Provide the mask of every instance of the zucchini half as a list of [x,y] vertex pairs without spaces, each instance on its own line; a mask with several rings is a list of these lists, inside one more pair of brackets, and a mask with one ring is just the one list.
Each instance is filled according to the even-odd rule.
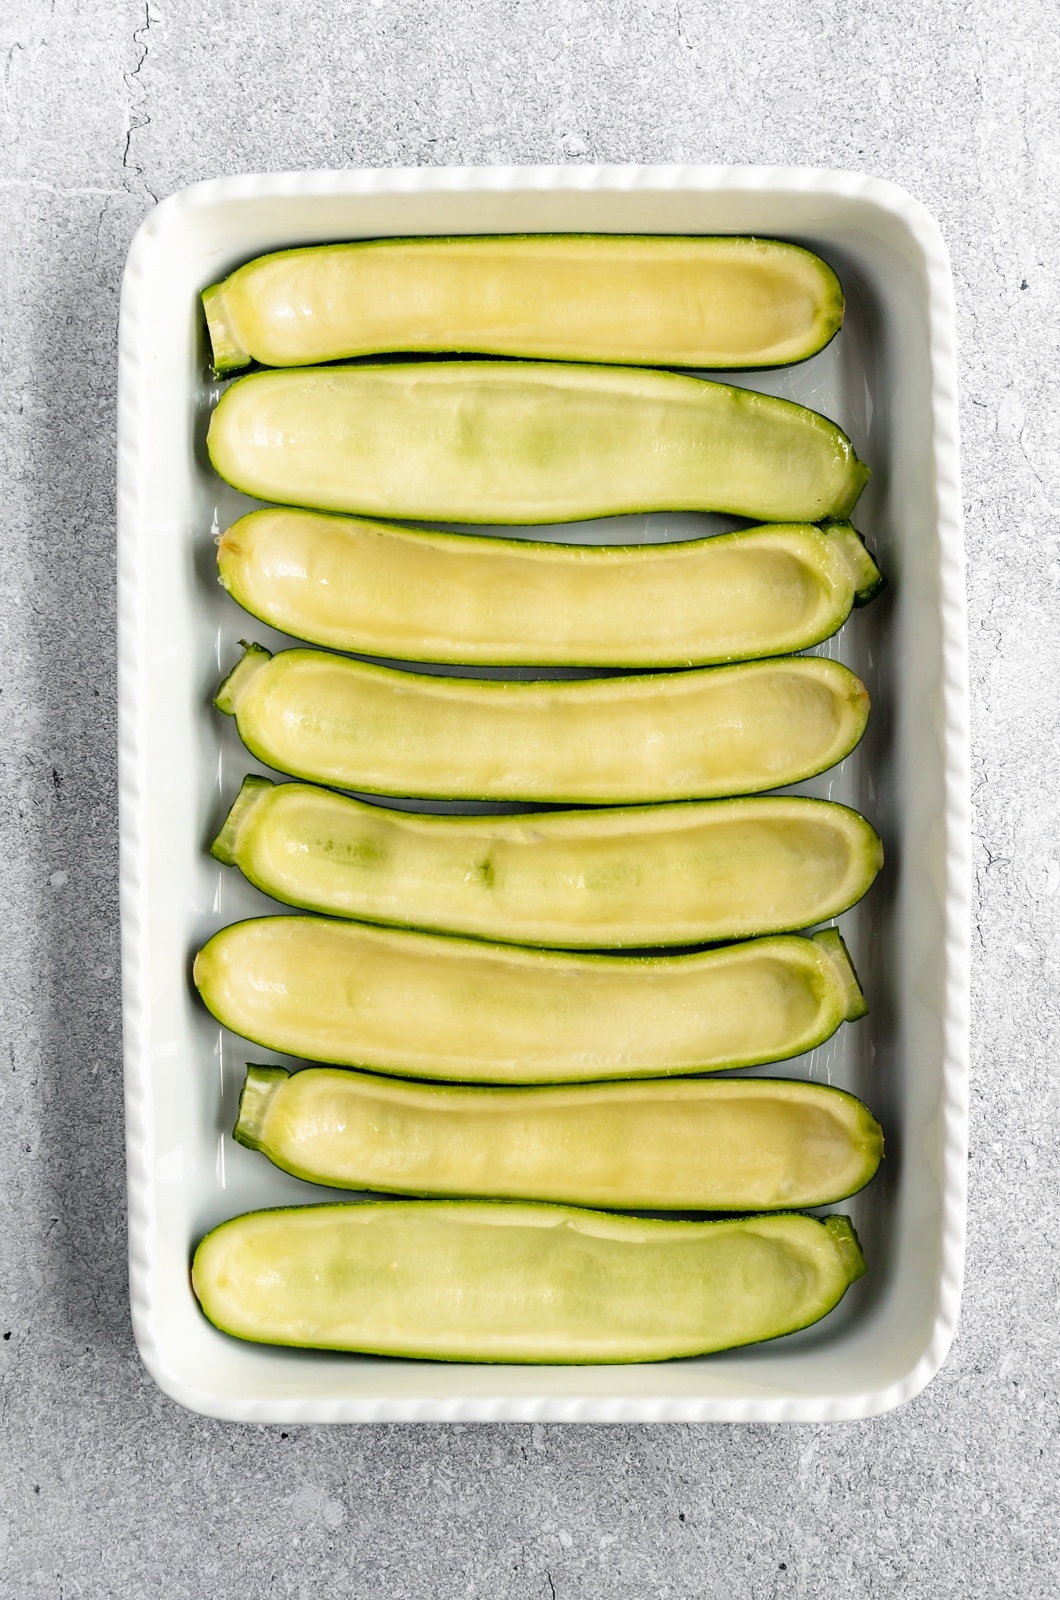
[[316,650],[290,649],[274,655],[253,644],[219,689],[214,704],[235,717],[242,742],[264,763],[296,777],[363,792],[431,798],[617,804],[745,794],[789,785],[829,768],[847,755],[863,735],[870,709],[865,686],[846,666],[821,657],[791,657],[675,673],[561,681],[513,681],[432,675],[377,666]]
[[773,1338],[812,1324],[832,1309],[866,1268],[850,1219],[786,1214],[710,1222],[645,1219],[554,1206],[464,1202],[389,1201],[311,1206],[252,1212],[223,1223],[204,1238],[193,1255],[192,1286],[208,1319],[225,1332],[256,1342],[454,1361],[568,1364],[636,1362],[702,1354]]
[[854,605],[867,603],[884,583],[878,569],[851,524],[766,526],[680,543],[598,546],[546,543],[430,531],[281,507],[253,511],[228,528],[217,548],[220,582],[248,612],[293,637],[336,649],[408,660],[466,664],[649,667],[693,666],[787,654],[810,647],[837,631]]
[[832,802],[798,797],[749,798],[649,807],[501,816],[435,815],[392,810],[303,784],[274,784],[256,775],[248,776],[211,850],[216,859],[239,868],[260,890],[291,906],[359,920],[522,944],[598,949],[710,943],[815,926],[845,911],[865,893],[882,865],[882,845],[871,825],[855,811]]
[[779,241],[737,237],[570,235],[389,239],[288,250],[256,258],[206,290],[203,299],[217,372],[228,372],[254,360],[270,366],[304,365],[384,352],[469,352],[589,361],[731,369],[782,365],[806,359],[827,344],[843,323],[843,291],[831,267],[806,249]]
[[654,510],[724,511],[766,522],[815,522],[848,517],[869,475],[843,431],[821,415],[787,400],[689,376],[644,369],[538,363],[441,361],[261,371],[238,379],[223,393],[210,421],[206,446],[220,476],[245,493],[267,501],[383,517],[503,524],[539,524]]
[[291,1174],[319,1184],[413,1195],[485,1197],[548,1201],[615,1209],[762,1211],[821,1206],[845,1198],[869,1183],[883,1155],[883,1136],[876,1119],[858,1099],[840,1090],[809,1082],[749,1078],[600,1084],[555,1088],[486,1088],[412,1083],[341,1069],[309,1068],[290,1075],[284,1068],[250,1065],[247,1071],[233,1137]]
[[831,928],[810,938],[777,936],[692,954],[648,957],[576,954],[525,949],[293,915],[244,920],[215,933],[194,959],[193,979],[206,1006],[225,1027],[263,1046],[305,1059],[427,1079],[496,1083],[569,1082],[688,1074],[756,1065],[802,1054],[868,1010],[840,934]]

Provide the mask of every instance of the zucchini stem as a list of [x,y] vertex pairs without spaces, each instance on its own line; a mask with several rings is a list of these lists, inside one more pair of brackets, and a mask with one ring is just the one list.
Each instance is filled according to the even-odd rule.
[[237,865],[239,856],[239,841],[244,827],[250,816],[264,796],[264,792],[275,787],[272,781],[259,775],[250,774],[246,777],[220,831],[210,846],[211,855],[226,866]]
[[828,928],[813,935],[813,940],[829,957],[835,969],[845,1006],[844,1015],[846,1021],[853,1021],[867,1015],[869,1010],[854,967],[845,943],[836,928]]
[[841,545],[843,554],[848,563],[855,586],[854,606],[859,607],[866,605],[885,587],[887,582],[860,535],[849,521],[837,521],[823,525],[823,531]]
[[245,1147],[256,1150],[261,1149],[265,1126],[273,1098],[279,1087],[290,1075],[285,1068],[248,1064],[246,1077],[240,1097],[237,1119],[233,1132],[234,1139]]
[[846,1272],[848,1284],[853,1283],[866,1274],[867,1267],[857,1234],[849,1217],[833,1214],[823,1219],[826,1230],[831,1236]]
[[222,682],[214,699],[215,706],[226,714],[235,715],[241,698],[253,677],[273,658],[270,652],[259,644],[242,641],[245,654]]
[[215,373],[221,375],[250,363],[251,357],[239,339],[232,320],[225,281],[208,287],[201,295],[212,349],[212,360]]

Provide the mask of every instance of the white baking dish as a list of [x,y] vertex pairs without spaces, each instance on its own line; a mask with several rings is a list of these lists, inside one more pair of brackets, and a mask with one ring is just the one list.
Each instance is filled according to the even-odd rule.
[[[953,302],[946,248],[929,214],[893,185],[851,174],[748,168],[573,168],[314,173],[234,178],[196,185],[161,203],[142,225],[129,254],[121,302],[119,473],[122,918],[131,1295],[135,1333],[145,1364],[165,1392],[199,1412],[253,1422],[499,1419],[821,1421],[880,1413],[918,1393],[946,1357],[959,1307],[965,1207],[969,844],[965,597],[957,450]],[[866,678],[875,706],[867,740],[839,770],[806,789],[851,801],[873,819],[884,835],[889,864],[865,903],[842,919],[873,1013],[812,1055],[773,1071],[826,1077],[861,1094],[884,1121],[889,1157],[870,1189],[846,1204],[864,1241],[870,1272],[820,1326],[776,1343],[698,1360],[628,1367],[512,1368],[388,1361],[254,1347],[221,1335],[202,1318],[189,1286],[188,1261],[193,1244],[212,1223],[251,1207],[323,1197],[230,1140],[244,1060],[270,1058],[218,1029],[192,995],[188,957],[214,928],[269,902],[209,858],[205,847],[251,761],[209,700],[242,635],[270,640],[214,583],[212,535],[246,503],[211,474],[202,444],[212,399],[197,292],[243,260],[275,247],[364,236],[539,231],[751,233],[795,239],[821,251],[839,270],[848,294],[847,324],[833,346],[800,368],[735,379],[809,403],[842,423],[875,473],[855,516],[892,583],[883,600],[854,617],[831,648]],[[696,518],[633,518],[633,533],[664,538],[692,531]]]

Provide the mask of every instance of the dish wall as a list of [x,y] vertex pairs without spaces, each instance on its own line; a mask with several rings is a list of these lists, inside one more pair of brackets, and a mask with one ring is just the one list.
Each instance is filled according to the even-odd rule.
[[[967,754],[963,584],[949,275],[944,248],[930,217],[893,186],[849,175],[740,169],[561,169],[310,174],[227,180],[196,186],[162,203],[145,222],[131,250],[122,299],[120,454],[122,893],[132,1301],[138,1345],[156,1381],[179,1401],[211,1414],[257,1421],[504,1418],[819,1420],[883,1411],[919,1390],[945,1358],[957,1313],[963,1241],[967,1045]],[[677,1363],[608,1368],[475,1367],[286,1351],[238,1343],[208,1325],[189,1288],[188,1263],[196,1240],[219,1220],[251,1208],[336,1196],[288,1177],[230,1139],[246,1060],[284,1060],[222,1031],[193,996],[191,956],[220,925],[278,907],[208,856],[208,845],[247,771],[263,771],[210,701],[245,638],[273,647],[290,642],[243,613],[216,584],[214,537],[253,503],[218,480],[205,455],[205,430],[221,387],[211,376],[198,291],[265,249],[330,240],[392,235],[529,231],[745,232],[791,239],[818,251],[837,268],[848,297],[845,327],[829,348],[801,366],[731,380],[807,404],[839,422],[874,472],[854,519],[890,582],[886,592],[819,650],[847,662],[867,683],[874,708],[865,741],[838,769],[792,791],[836,798],[866,813],[883,836],[887,866],[865,900],[840,920],[872,1012],[808,1056],[757,1072],[830,1081],[863,1097],[884,1124],[887,1160],[868,1190],[843,1203],[864,1244],[869,1273],[822,1324],[773,1344]],[[543,535],[605,542],[680,539],[736,524],[734,519],[658,514],[549,530]]]

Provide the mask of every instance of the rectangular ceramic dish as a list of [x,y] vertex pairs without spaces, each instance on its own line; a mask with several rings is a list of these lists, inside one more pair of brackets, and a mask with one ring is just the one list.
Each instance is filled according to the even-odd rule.
[[[943,1362],[959,1307],[965,1209],[969,832],[965,607],[957,444],[952,286],[945,247],[934,221],[894,185],[855,175],[804,170],[574,167],[314,173],[234,178],[196,185],[157,206],[131,247],[121,304],[119,477],[122,917],[131,1294],[135,1334],[146,1366],[166,1393],[201,1413],[254,1422],[418,1420],[832,1420],[880,1413],[917,1393]],[[806,787],[863,809],[884,836],[888,866],[865,902],[842,919],[872,1012],[813,1055],[771,1071],[826,1078],[861,1094],[885,1124],[885,1168],[865,1193],[846,1203],[864,1243],[870,1272],[820,1326],[774,1343],[698,1360],[626,1367],[518,1368],[404,1362],[268,1349],[233,1341],[206,1323],[190,1290],[188,1263],[195,1241],[215,1222],[252,1207],[334,1196],[287,1177],[230,1139],[245,1060],[270,1057],[220,1030],[192,995],[189,956],[216,927],[269,903],[208,856],[207,845],[246,771],[256,768],[210,700],[242,637],[272,640],[216,586],[212,537],[249,504],[213,475],[204,452],[205,427],[218,391],[209,371],[198,291],[256,253],[299,243],[397,235],[533,231],[751,233],[807,243],[837,267],[848,295],[847,324],[833,345],[802,367],[734,379],[808,404],[840,422],[874,473],[855,515],[891,586],[829,646],[866,679],[875,707],[866,741],[837,771]],[[686,538],[704,518],[628,518],[622,537]]]

